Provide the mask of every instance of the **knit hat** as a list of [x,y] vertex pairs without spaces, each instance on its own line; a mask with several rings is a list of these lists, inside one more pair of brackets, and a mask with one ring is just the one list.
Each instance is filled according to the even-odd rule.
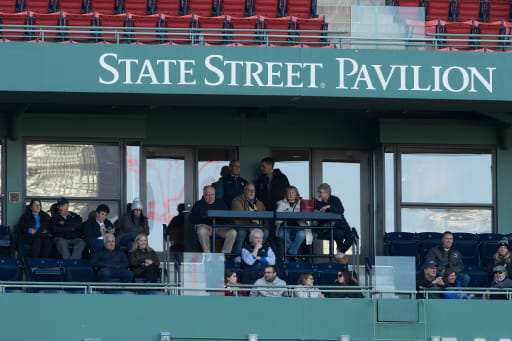
[[505,247],[509,248],[509,243],[508,239],[507,239],[503,238],[505,239],[500,240],[498,244],[498,246],[507,246]]
[[142,204],[140,200],[141,199],[136,198],[136,200],[135,198],[131,206],[132,211],[133,210],[138,209],[142,210],[143,208]]
[[502,265],[498,265],[493,268],[493,273],[500,272],[506,272],[506,270],[505,266]]

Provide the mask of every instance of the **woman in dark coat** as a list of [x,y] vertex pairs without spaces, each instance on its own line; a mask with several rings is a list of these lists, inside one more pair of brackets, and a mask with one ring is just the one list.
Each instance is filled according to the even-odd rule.
[[135,239],[132,248],[129,253],[130,267],[136,277],[144,277],[146,283],[155,283],[159,276],[159,267],[160,263],[156,252],[151,248],[148,245],[147,235],[143,234],[139,234]]
[[38,199],[32,199],[30,203],[26,208],[26,212],[20,217],[18,224],[22,232],[25,243],[32,245],[31,258],[49,258],[52,248],[52,236],[48,229],[48,227],[50,216],[41,210],[41,201]]
[[[337,278],[333,284],[334,286],[338,286],[343,287],[346,289],[357,289],[358,283],[353,279],[352,274],[348,271],[344,270],[337,273]],[[354,292],[338,291],[336,292],[332,292],[327,295],[331,298],[363,298],[362,292]]]

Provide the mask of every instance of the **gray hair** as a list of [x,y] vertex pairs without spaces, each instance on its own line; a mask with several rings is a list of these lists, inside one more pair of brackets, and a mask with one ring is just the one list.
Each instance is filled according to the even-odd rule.
[[253,183],[247,183],[244,187],[244,192],[248,187],[249,186],[254,186],[255,188],[255,184]]
[[331,194],[331,186],[329,184],[325,183],[321,183],[318,187],[318,190],[321,190],[327,192],[327,193]]
[[103,236],[104,244],[108,238],[111,238],[115,241],[116,238],[115,238],[114,234],[110,233],[107,233]]
[[249,241],[253,241],[252,240],[255,234],[259,234],[258,233],[262,235],[263,237],[264,233],[261,229],[257,228],[253,228],[250,232],[249,237]]
[[213,186],[209,185],[205,186],[203,188],[203,195],[205,195],[208,190],[211,189],[215,192],[215,188]]

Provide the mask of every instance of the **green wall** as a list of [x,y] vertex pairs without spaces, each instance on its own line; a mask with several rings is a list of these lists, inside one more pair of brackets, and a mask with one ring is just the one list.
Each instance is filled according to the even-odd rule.
[[[104,341],[157,341],[161,331],[170,331],[173,340],[247,340],[249,333],[257,333],[260,340],[339,340],[341,335],[348,335],[355,341],[388,340],[426,340],[432,336],[457,337],[459,341],[469,341],[477,337],[485,338],[490,341],[510,337],[509,314],[512,305],[511,301],[428,300],[311,299],[269,298],[161,296],[148,295],[80,295],[36,294],[1,294],[0,306],[10,308],[0,310],[0,315],[2,339],[11,341],[42,340],[62,341],[81,340],[85,337],[97,337]],[[415,322],[403,322],[405,316],[401,310],[416,316]]]

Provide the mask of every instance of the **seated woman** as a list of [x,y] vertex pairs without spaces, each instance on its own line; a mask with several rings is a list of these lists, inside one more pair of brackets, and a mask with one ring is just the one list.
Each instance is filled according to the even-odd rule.
[[253,284],[258,279],[263,276],[265,268],[268,265],[274,266],[276,260],[275,255],[271,247],[263,244],[263,230],[255,228],[250,231],[249,238],[250,246],[242,249],[241,275],[243,284]]
[[[357,289],[358,284],[356,280],[354,280],[352,274],[348,271],[344,270],[337,273],[337,278],[332,285],[337,286],[343,287],[346,289]],[[362,298],[365,296],[360,292],[356,292],[338,291],[327,294],[331,298]]]
[[[312,235],[311,230],[287,229],[286,238],[286,243],[287,253],[293,256],[298,254],[298,249],[306,238],[309,246],[312,242]],[[285,198],[277,202],[276,212],[300,212],[301,200],[298,190],[295,186],[288,186],[285,191]],[[276,221],[276,235],[280,240],[283,246],[285,238],[284,233],[284,228],[281,228],[283,221]],[[292,226],[307,226],[306,222],[302,221],[287,220],[287,225]],[[294,237],[293,242],[291,241],[291,237]],[[309,233],[309,238],[307,238],[307,233]]]
[[[474,298],[474,295],[470,295],[465,293],[460,290],[461,286],[461,282],[457,278],[457,274],[455,270],[451,268],[445,269],[443,278],[444,284],[443,288],[447,291],[442,294],[442,298],[449,299],[470,299]],[[455,287],[459,290],[454,290]]]
[[503,239],[499,242],[497,251],[494,255],[492,259],[488,263],[486,269],[490,276],[492,276],[493,268],[499,265],[504,266],[509,274],[512,273],[512,256],[509,249],[509,244],[508,239]]
[[[227,296],[235,296],[235,292],[233,287],[235,287],[239,285],[236,272],[235,271],[231,269],[227,269],[226,271],[225,269],[225,286],[228,290],[224,291],[226,297]],[[237,296],[248,296],[248,295],[247,291],[237,290]]]
[[41,210],[41,201],[38,199],[32,199],[30,203],[26,208],[26,212],[20,217],[18,224],[23,234],[24,241],[32,246],[31,253],[31,258],[49,258],[52,248],[52,236],[48,229],[48,227],[50,216]]
[[140,234],[149,235],[149,226],[147,217],[143,215],[143,209],[141,201],[139,199],[135,199],[131,205],[131,210],[121,217],[119,224],[119,231],[120,245],[129,249],[131,249],[135,239]]
[[[352,246],[353,238],[351,230],[344,216],[344,208],[339,198],[331,194],[331,187],[327,183],[323,183],[318,186],[318,195],[315,201],[315,211],[332,213],[341,215],[341,219],[336,222],[334,232],[334,239],[336,243],[338,251],[336,258],[344,258],[346,251]],[[318,233],[318,237],[324,239],[328,239],[331,231],[325,230]]]
[[324,296],[318,288],[313,288],[314,280],[312,273],[306,272],[301,274],[298,280],[298,287],[294,290],[293,295],[294,297],[305,298],[324,298]]
[[160,263],[156,253],[148,244],[147,236],[144,234],[139,234],[136,238],[130,251],[129,252],[129,260],[131,269],[135,277],[144,277],[145,283],[152,283],[156,282],[159,276],[159,267]]

